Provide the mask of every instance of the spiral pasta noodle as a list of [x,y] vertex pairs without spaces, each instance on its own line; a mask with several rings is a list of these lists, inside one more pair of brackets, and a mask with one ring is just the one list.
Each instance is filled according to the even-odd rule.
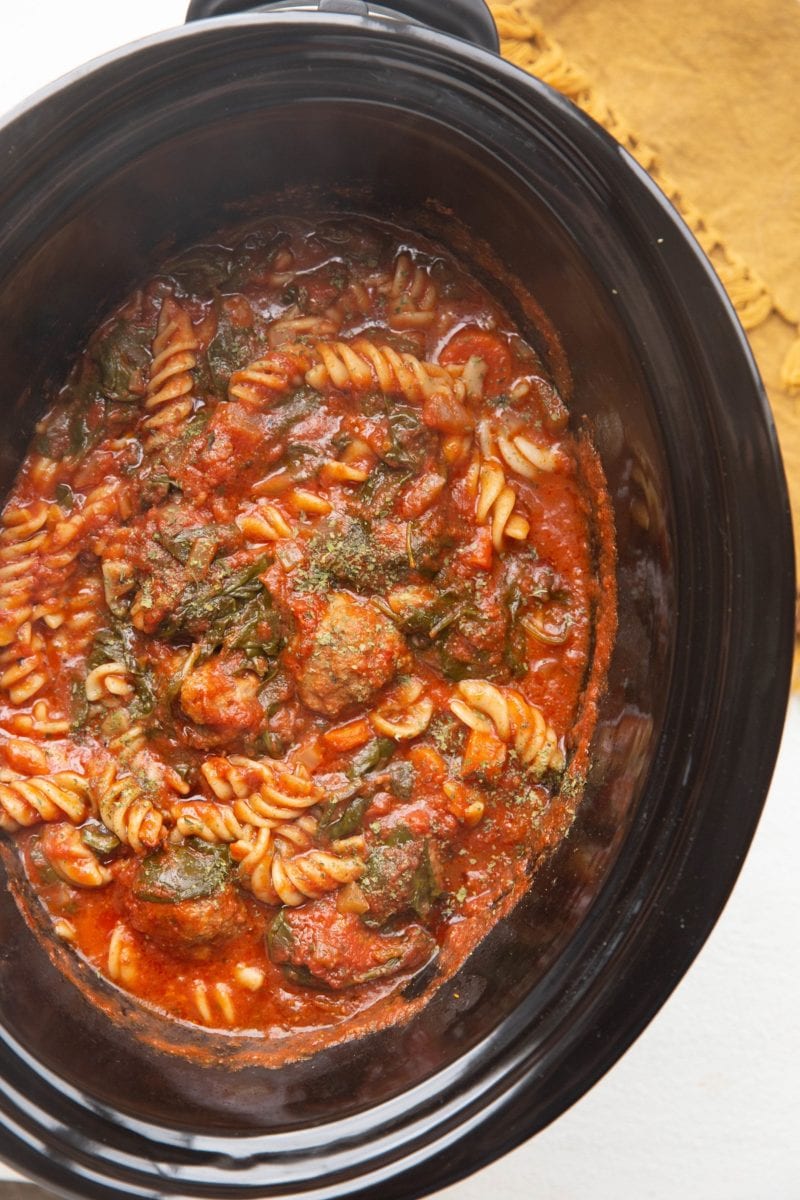
[[95,535],[132,514],[128,487],[119,479],[110,479],[92,488],[72,515],[59,521],[54,528],[49,549],[55,554],[61,553],[57,566],[67,566],[73,562],[80,548],[76,543],[77,538],[89,531]]
[[60,601],[60,621],[57,629],[51,638],[52,646],[58,655],[70,652],[83,653],[91,642],[103,618],[102,611],[103,589],[101,579],[94,574],[86,574],[71,587],[70,594]]
[[235,1024],[236,1018],[236,1011],[230,986],[220,980],[209,986],[202,981],[197,981],[193,988],[193,998],[198,1013],[203,1024],[210,1026],[215,1024],[214,1008],[218,1011],[222,1017],[225,1024],[231,1026]]
[[32,597],[34,585],[34,571],[39,560],[39,554],[50,536],[46,528],[52,507],[44,501],[38,501],[29,506],[8,505],[2,515],[2,530],[0,534],[0,646],[8,646],[14,641],[21,626],[31,618],[33,612]]
[[312,844],[311,836],[316,828],[315,823],[308,818],[301,818],[296,823],[273,826],[245,827],[242,831],[242,837],[231,845],[231,856],[238,864],[238,879],[255,897],[264,903],[275,904],[280,901],[272,881],[272,868],[276,847],[276,839],[280,833],[283,840],[299,850],[308,850]]
[[397,257],[390,285],[388,289],[389,309],[389,324],[392,329],[401,330],[410,330],[430,327],[435,318],[438,296],[437,288],[426,270],[413,262],[409,254],[404,252]]
[[[373,304],[373,297],[368,283],[360,280],[352,280],[333,304],[326,309],[326,316],[337,329],[343,324],[359,316],[363,316],[369,313]],[[385,281],[380,280],[374,281],[379,284]]]
[[230,806],[210,801],[190,800],[177,803],[172,808],[171,813],[177,833],[182,837],[196,837],[208,843],[232,843],[245,837],[245,829]]
[[135,937],[130,929],[124,924],[118,924],[113,930],[109,941],[107,953],[107,972],[112,981],[126,988],[130,988],[138,981],[138,968]]
[[312,782],[304,768],[298,767],[292,770],[282,765],[257,761],[241,756],[208,759],[201,768],[203,776],[217,798],[226,802],[232,801],[235,814],[242,823],[270,828],[287,821],[291,821],[322,800],[322,792]]
[[239,863],[239,877],[259,900],[268,904],[282,903],[293,907],[337,889],[360,878],[364,869],[364,863],[352,853],[343,855],[310,847],[310,841],[302,828],[295,827],[272,829],[260,828],[247,838],[231,845],[231,853]]
[[50,775],[41,775],[30,777],[14,776],[9,772],[3,770],[0,774],[0,829],[12,833],[23,827],[29,827],[38,823],[59,821],[65,818],[77,825],[85,820],[90,810],[90,794],[88,782],[84,776],[72,771],[65,771]]
[[423,696],[423,683],[417,679],[409,678],[399,684],[385,700],[383,704],[370,715],[370,721],[376,731],[386,737],[396,740],[409,740],[422,734],[427,729],[434,711],[433,703],[429,697]]
[[539,445],[530,438],[521,433],[508,437],[501,433],[497,435],[497,446],[500,454],[507,466],[524,478],[531,480],[536,478],[541,473],[549,473],[565,469],[569,461],[559,447]]
[[16,713],[11,719],[11,724],[15,732],[30,735],[45,737],[64,734],[70,729],[70,719],[52,714],[45,700],[40,699],[33,704],[31,712]]
[[122,843],[131,847],[137,855],[159,846],[164,830],[164,816],[144,794],[132,775],[119,775],[114,765],[108,767],[94,786],[99,814],[104,824]]
[[399,394],[413,402],[420,402],[435,395],[449,395],[461,400],[466,392],[459,377],[462,372],[461,366],[450,370],[437,364],[422,361],[409,353],[401,353],[386,345],[378,345],[365,339],[356,339],[351,342],[318,342],[313,349],[318,362],[306,372],[305,379],[310,386],[318,390],[330,387],[345,391],[368,391],[377,389],[386,394]]
[[147,415],[142,422],[147,433],[146,448],[153,449],[186,420],[193,411],[194,403],[192,394],[194,385],[192,373],[196,366],[199,344],[188,313],[171,297],[166,297],[162,304],[156,335],[152,348],[153,357],[144,405]]
[[307,899],[319,898],[327,892],[337,890],[347,884],[358,880],[364,873],[364,863],[354,856],[341,856],[319,849],[314,849],[287,859],[279,850],[274,854],[271,873],[273,886],[281,902],[290,906],[302,905]]
[[520,760],[537,779],[548,770],[561,771],[565,764],[564,756],[559,746],[557,734],[538,708],[532,705],[516,690],[498,687],[485,680],[461,680],[458,686],[459,696],[450,701],[450,710],[465,724],[473,730],[494,732],[501,741],[513,746]]
[[97,857],[85,844],[78,829],[70,825],[57,825],[48,827],[48,833],[43,840],[44,855],[50,866],[63,881],[83,889],[96,889],[107,886],[112,880],[112,875],[108,868],[98,861]]
[[249,364],[231,375],[228,386],[228,396],[249,408],[260,409],[291,388],[300,386],[311,363],[310,356],[303,346],[284,346]]
[[39,693],[48,681],[45,641],[41,634],[33,630],[28,622],[18,630],[18,640],[0,653],[0,688],[6,691],[12,704],[21,705],[26,703]]
[[530,526],[528,520],[520,514],[515,512],[517,497],[516,490],[508,483],[504,470],[497,461],[483,461],[480,466],[476,507],[476,519],[479,524],[490,523],[493,548],[498,552],[502,550],[505,536],[522,542],[528,537]]
[[269,543],[292,537],[294,531],[279,507],[262,499],[253,504],[248,505],[236,518],[236,523],[248,541],[255,543]]
[[285,314],[272,323],[269,332],[269,343],[276,350],[287,344],[303,338],[326,338],[338,332],[338,323],[326,315],[300,315],[296,309]]
[[87,676],[84,687],[87,700],[95,702],[105,699],[126,699],[131,697],[134,692],[130,674],[124,663],[112,661],[100,665],[91,670]]

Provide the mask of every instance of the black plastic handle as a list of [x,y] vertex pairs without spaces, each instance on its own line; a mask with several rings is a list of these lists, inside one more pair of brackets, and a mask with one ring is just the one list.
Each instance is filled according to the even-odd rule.
[[463,39],[497,54],[499,48],[498,36],[492,16],[484,0],[391,0],[387,3],[362,0],[278,0],[272,3],[264,3],[257,0],[191,0],[186,18],[187,22],[245,12],[298,11],[318,11],[322,13],[341,13],[359,16],[373,16],[390,20],[408,20]]

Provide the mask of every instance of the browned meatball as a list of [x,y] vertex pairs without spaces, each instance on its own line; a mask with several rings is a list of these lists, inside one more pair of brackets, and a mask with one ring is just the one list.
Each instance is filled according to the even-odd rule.
[[261,682],[254,672],[244,669],[242,655],[217,655],[189,673],[181,686],[180,699],[182,709],[194,723],[232,732],[243,731],[257,731],[264,721],[264,714],[256,696]]
[[124,913],[131,926],[171,953],[194,958],[209,958],[219,945],[247,929],[249,916],[246,904],[228,878],[230,865],[226,847],[211,847],[186,845],[158,851],[144,860],[127,863],[118,874],[119,892]]
[[338,912],[335,897],[327,896],[295,909],[283,908],[274,921],[269,932],[268,945],[272,961],[283,966],[289,976],[307,985],[339,990],[417,969],[430,960],[436,951],[436,941],[421,926],[413,924],[401,932],[385,934],[367,928],[356,914]]
[[128,922],[135,930],[148,936],[162,948],[172,953],[197,958],[211,957],[216,947],[248,928],[248,916],[245,904],[232,886],[228,885],[212,896],[169,904],[141,901],[130,895],[126,905]]
[[298,680],[298,690],[301,698],[308,707],[332,717],[338,716],[348,708],[368,702],[375,693],[391,680],[399,669],[405,666],[407,654],[404,640],[392,621],[387,618],[369,601],[338,592],[332,596],[314,634],[311,652],[301,669]]

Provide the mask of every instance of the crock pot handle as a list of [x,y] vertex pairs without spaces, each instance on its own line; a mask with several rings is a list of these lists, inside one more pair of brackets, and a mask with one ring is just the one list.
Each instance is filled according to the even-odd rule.
[[492,16],[484,0],[416,0],[379,0],[375,3],[365,0],[280,0],[272,3],[264,3],[257,0],[191,0],[186,17],[187,22],[214,17],[251,11],[264,12],[286,10],[331,12],[362,16],[384,17],[390,19],[404,18],[466,40],[487,50],[497,53],[499,49],[498,35]]

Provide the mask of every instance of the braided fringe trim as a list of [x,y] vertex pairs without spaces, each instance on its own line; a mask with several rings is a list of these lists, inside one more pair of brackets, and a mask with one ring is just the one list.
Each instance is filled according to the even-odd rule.
[[[562,46],[545,32],[539,19],[523,0],[506,3],[488,0],[501,40],[501,52],[508,61],[536,76],[569,98],[611,133],[647,171],[681,214],[712,263],[736,310],[745,330],[752,330],[761,324],[775,311],[781,315],[767,286],[743,260],[727,248],[720,234],[661,167],[656,152],[629,128],[582,69],[567,60]],[[781,385],[789,392],[800,391],[800,326],[781,370]]]

